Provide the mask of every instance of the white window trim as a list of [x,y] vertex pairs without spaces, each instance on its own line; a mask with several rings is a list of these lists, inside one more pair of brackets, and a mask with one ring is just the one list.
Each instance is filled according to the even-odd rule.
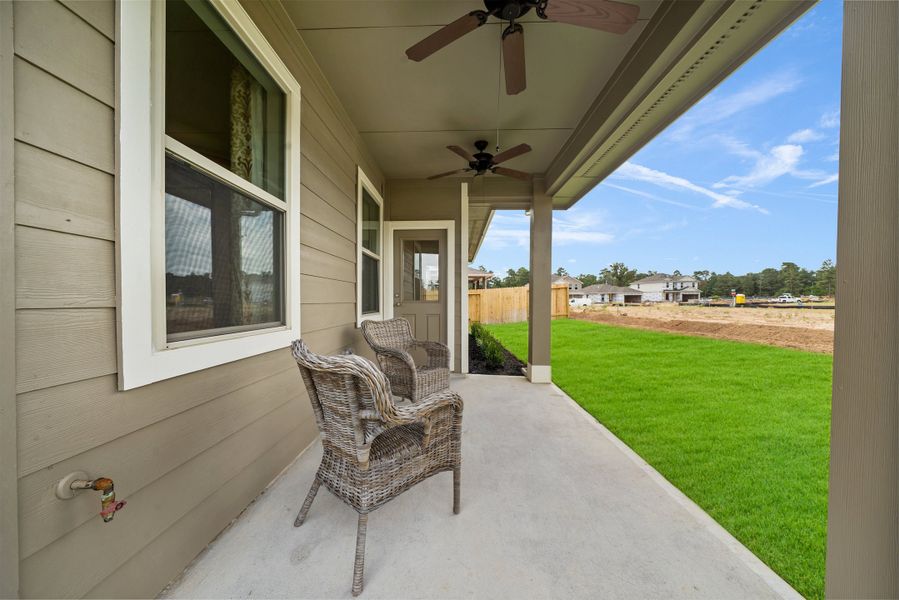
[[[384,289],[385,274],[384,261],[385,253],[384,222],[384,201],[376,187],[360,167],[357,167],[357,236],[356,311],[356,320],[357,327],[361,327],[362,322],[366,320],[383,320],[385,313],[385,297]],[[363,255],[367,255],[378,260],[378,279],[379,285],[378,312],[362,313],[362,273]],[[364,248],[362,243],[363,231],[363,220],[362,216],[363,206],[363,188],[375,201],[379,207],[379,254]]]
[[[447,257],[447,271],[446,275],[448,283],[446,312],[447,324],[447,344],[450,355],[450,371],[456,371],[454,346],[456,326],[455,321],[455,287],[456,283],[455,232],[456,220],[419,220],[415,221],[386,221],[384,230],[385,236],[389,243],[384,246],[383,256],[388,267],[385,271],[384,280],[384,288],[393,293],[394,285],[394,231],[403,230],[441,229],[446,231]],[[384,308],[384,319],[394,318],[394,305],[391,300]],[[465,276],[465,283],[459,282],[462,292],[467,291],[467,278],[466,271],[461,271],[460,277]]]
[[[120,389],[129,389],[282,348],[300,336],[300,86],[237,0],[209,0],[284,91],[286,96],[286,150],[285,193],[283,201],[263,192],[259,197],[285,211],[284,264],[284,289],[285,325],[174,343],[165,341],[165,303],[164,176],[164,154],[167,143],[177,142],[165,139],[163,104],[164,3],[150,0],[132,0],[117,3],[116,80],[117,84],[116,191],[117,224],[116,228],[118,371]],[[222,169],[214,173],[227,181],[231,174]],[[210,161],[199,161],[211,171]]]

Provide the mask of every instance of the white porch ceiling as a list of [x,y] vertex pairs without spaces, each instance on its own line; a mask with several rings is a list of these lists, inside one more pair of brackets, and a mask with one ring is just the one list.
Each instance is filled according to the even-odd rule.
[[[472,150],[475,139],[487,139],[493,152],[497,123],[497,90],[500,74],[499,42],[502,24],[492,21],[418,64],[406,58],[405,49],[439,28],[471,10],[484,8],[480,0],[398,0],[376,1],[288,0],[283,3],[293,22],[349,114],[385,175],[390,178],[419,178],[465,166],[464,161],[444,148],[453,143]],[[641,6],[640,21],[624,36],[574,26],[542,21],[531,13],[524,19],[528,88],[516,97],[501,92],[499,100],[500,143],[504,149],[525,141],[535,149],[529,154],[509,161],[508,167],[534,173],[544,173],[637,39],[660,4],[660,0],[630,0]]]

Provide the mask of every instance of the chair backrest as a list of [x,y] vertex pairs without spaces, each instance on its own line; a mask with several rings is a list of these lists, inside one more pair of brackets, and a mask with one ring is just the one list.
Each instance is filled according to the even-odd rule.
[[408,320],[403,317],[380,321],[368,320],[362,322],[362,333],[369,345],[377,352],[377,346],[404,350],[415,341],[412,333],[411,326]]
[[301,339],[292,343],[292,354],[297,363],[308,392],[323,443],[331,446],[348,455],[357,457],[362,462],[368,462],[368,449],[374,437],[383,429],[382,421],[394,415],[394,410],[389,383],[383,374],[371,361],[356,355],[326,356],[313,353]]

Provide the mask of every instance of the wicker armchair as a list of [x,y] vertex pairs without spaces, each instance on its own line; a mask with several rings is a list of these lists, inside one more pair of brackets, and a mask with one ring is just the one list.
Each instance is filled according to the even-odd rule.
[[[367,342],[376,354],[379,364],[390,382],[394,394],[410,400],[414,403],[432,394],[449,388],[449,350],[447,346],[438,342],[416,340],[413,336],[410,324],[404,317],[381,321],[366,320],[362,324],[362,332]],[[427,354],[427,364],[417,366],[409,351],[416,348],[422,348]]]
[[321,484],[359,513],[352,591],[354,597],[362,591],[365,543],[368,514],[424,479],[443,471],[453,471],[453,512],[458,514],[460,506],[461,425],[463,403],[458,395],[448,390],[433,395],[418,404],[398,406],[392,400],[389,382],[371,361],[359,356],[323,356],[312,353],[301,339],[292,344],[292,351],[307,389],[320,433],[324,453],[313,483],[294,523],[297,528],[302,525]]

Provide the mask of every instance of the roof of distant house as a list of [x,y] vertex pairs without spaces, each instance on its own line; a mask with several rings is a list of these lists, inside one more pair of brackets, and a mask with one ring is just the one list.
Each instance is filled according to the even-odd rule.
[[689,281],[698,281],[694,276],[674,276],[661,273],[655,274],[635,281],[632,283],[654,283],[659,282],[663,283]]
[[582,285],[582,283],[579,279],[572,277],[568,275],[552,275],[552,284],[558,284],[562,283],[569,284],[577,283]]
[[642,295],[643,292],[630,287],[615,286],[607,284],[596,284],[582,288],[580,291],[586,294],[615,294],[638,295]]
[[491,272],[487,271],[483,271],[479,269],[468,267],[468,277],[479,277],[484,276],[488,277],[492,277],[495,275]]

